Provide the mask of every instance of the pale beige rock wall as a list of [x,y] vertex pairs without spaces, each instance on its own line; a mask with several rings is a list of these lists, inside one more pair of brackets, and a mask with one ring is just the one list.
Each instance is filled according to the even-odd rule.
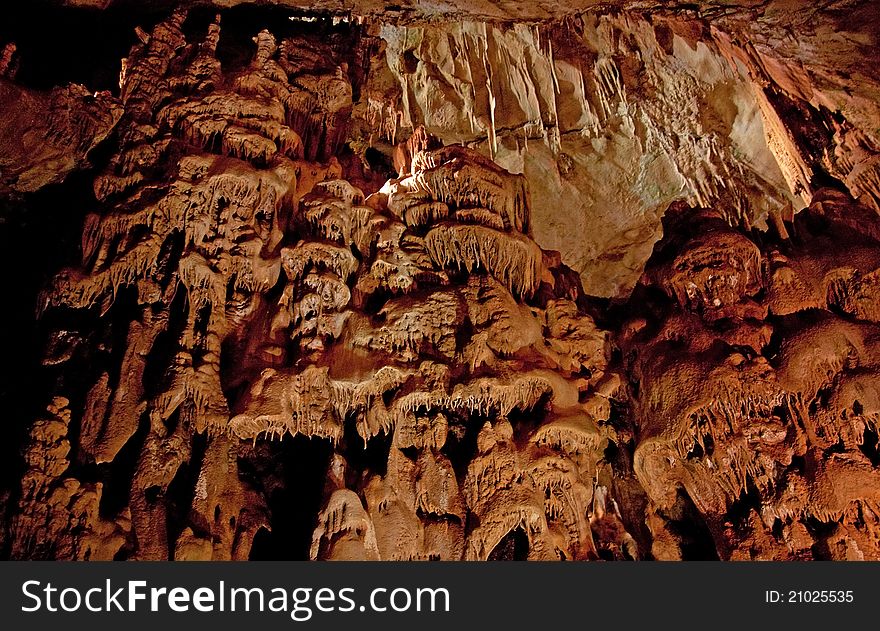
[[398,82],[399,94],[377,91],[385,113],[397,111],[396,135],[407,135],[409,126],[422,124],[445,141],[470,143],[512,172],[524,173],[532,184],[533,232],[539,245],[562,252],[563,261],[580,273],[588,293],[604,296],[625,295],[634,285],[660,233],[660,216],[670,202],[681,197],[696,205],[720,204],[733,221],[761,222],[768,212],[797,203],[766,140],[760,105],[744,65],[727,61],[710,37],[696,43],[669,32],[666,24],[637,17],[603,16],[568,22],[551,28],[519,24],[509,28],[468,21],[443,28],[384,26],[379,34],[386,44],[385,63]]

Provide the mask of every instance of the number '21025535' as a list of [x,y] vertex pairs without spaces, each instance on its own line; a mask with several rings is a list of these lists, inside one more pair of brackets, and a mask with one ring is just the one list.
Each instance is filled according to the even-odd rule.
[[854,594],[853,590],[788,590],[784,591],[772,590],[765,590],[765,602],[773,604],[794,603],[850,603],[854,602]]

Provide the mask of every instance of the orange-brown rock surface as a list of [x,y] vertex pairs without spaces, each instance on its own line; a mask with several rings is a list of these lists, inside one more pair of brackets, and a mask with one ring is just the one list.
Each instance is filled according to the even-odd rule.
[[[667,528],[686,510],[699,512],[720,558],[794,558],[877,559],[877,432],[873,400],[877,382],[876,347],[878,294],[871,281],[880,264],[876,213],[836,190],[819,189],[810,206],[776,234],[748,233],[729,227],[717,212],[679,207],[667,211],[666,231],[632,300],[633,310],[619,341],[631,377],[633,410],[639,437],[634,456],[634,469],[658,514],[668,516]],[[677,552],[665,547],[654,556],[678,559]]]
[[[468,22],[420,22],[420,9],[401,7],[402,23],[378,22],[374,6],[326,20],[296,14],[255,27],[184,7],[135,31],[135,42],[120,66],[118,94],[71,84],[48,92],[21,83],[33,70],[11,42],[0,53],[0,196],[6,209],[70,202],[78,258],[53,267],[36,300],[41,344],[39,380],[24,392],[13,487],[3,492],[2,554],[15,559],[357,559],[361,560],[880,559],[880,222],[876,176],[876,76],[859,60],[846,67],[866,79],[848,91],[826,65],[853,44],[839,41],[829,55],[789,47],[772,8],[600,11],[522,3],[521,14],[560,23],[485,23],[497,7],[489,2],[463,10]],[[822,37],[822,26],[795,20],[806,42]]]
[[[109,94],[89,93],[83,86],[74,84],[55,88],[48,93],[30,90],[17,85],[10,80],[13,74],[4,72],[5,60],[0,56],[0,143],[4,147],[0,159],[0,195],[8,196],[36,191],[45,186],[62,181],[70,172],[87,164],[87,154],[110,133],[123,112],[120,104]],[[10,55],[9,64],[15,63],[10,46],[3,52]]]

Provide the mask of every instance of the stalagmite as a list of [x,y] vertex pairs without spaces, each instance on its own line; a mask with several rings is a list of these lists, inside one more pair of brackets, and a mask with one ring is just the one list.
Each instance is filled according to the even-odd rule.
[[[529,3],[404,3],[399,8],[352,0],[350,14],[285,16],[282,9],[227,0],[213,9],[138,12],[114,2],[109,40],[98,13],[59,34],[4,24],[0,53],[0,231],[10,286],[5,345],[13,369],[1,394],[10,425],[0,480],[0,554],[15,559],[221,560],[274,559],[405,560],[880,559],[880,170],[876,71],[870,64],[872,15],[865,0],[818,7],[806,17],[781,0],[723,7]],[[106,58],[119,45],[132,45],[124,60]],[[58,17],[55,0],[39,12]]]

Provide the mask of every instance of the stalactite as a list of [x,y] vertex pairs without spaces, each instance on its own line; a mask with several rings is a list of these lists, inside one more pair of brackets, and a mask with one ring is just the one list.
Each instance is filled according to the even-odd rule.
[[[719,537],[723,515],[748,492],[759,496],[764,516],[740,525],[743,534],[721,553],[730,558],[795,558],[808,553],[816,534],[788,540],[788,551],[777,550],[775,539],[764,537],[778,519],[788,524],[802,524],[811,519],[857,531],[845,518],[849,506],[875,499],[869,481],[876,470],[859,446],[870,433],[877,404],[873,395],[866,396],[865,376],[874,374],[871,337],[876,327],[876,298],[872,283],[861,283],[880,263],[869,251],[877,241],[872,227],[877,217],[861,224],[861,237],[850,237],[846,262],[836,256],[833,240],[849,233],[852,216],[866,211],[846,195],[818,190],[810,207],[795,218],[792,231],[800,240],[780,254],[783,242],[791,243],[786,231],[777,231],[778,242],[754,241],[719,222],[720,214],[703,212],[702,218],[685,226],[670,218],[671,235],[658,248],[658,263],[650,265],[644,281],[662,288],[677,306],[654,333],[644,334],[634,368],[640,375],[641,440],[635,455],[635,471],[655,504],[669,506],[671,488],[682,487]],[[681,345],[674,359],[656,354],[667,344]],[[792,465],[797,457],[819,464],[805,472]],[[755,331],[772,328],[779,350],[767,354],[770,334]],[[828,483],[840,491],[804,491]],[[717,259],[705,253],[723,251],[731,258]],[[762,263],[763,249],[771,250],[769,266]],[[682,273],[688,281],[671,281]],[[675,398],[659,394],[675,391]]]
[[[401,25],[305,17],[280,40],[271,31],[180,8],[148,30],[136,29],[120,74],[119,97],[73,84],[38,91],[34,63],[9,44],[0,51],[0,198],[18,213],[70,203],[47,232],[67,244],[66,222],[83,216],[79,258],[61,247],[40,263],[67,262],[39,294],[39,314],[48,333],[41,378],[33,381],[47,404],[25,432],[21,488],[0,495],[0,513],[10,517],[0,543],[15,558],[237,560],[278,555],[317,559],[681,559],[695,553],[727,559],[877,558],[880,296],[880,183],[869,72],[838,54],[860,38],[834,42],[839,68],[816,60],[824,48],[801,22],[781,41],[766,32],[774,12],[762,6],[743,11],[636,14],[597,8],[587,19],[491,24],[479,20],[408,22],[424,8],[401,12]],[[10,226],[28,236],[42,229],[12,213]]]
[[540,249],[531,241],[514,234],[507,234],[481,226],[466,225],[462,226],[442,225],[431,230],[426,237],[426,246],[434,262],[442,266],[452,266],[472,272],[483,268],[497,278],[516,294],[525,297],[532,295],[538,287],[542,274]]

